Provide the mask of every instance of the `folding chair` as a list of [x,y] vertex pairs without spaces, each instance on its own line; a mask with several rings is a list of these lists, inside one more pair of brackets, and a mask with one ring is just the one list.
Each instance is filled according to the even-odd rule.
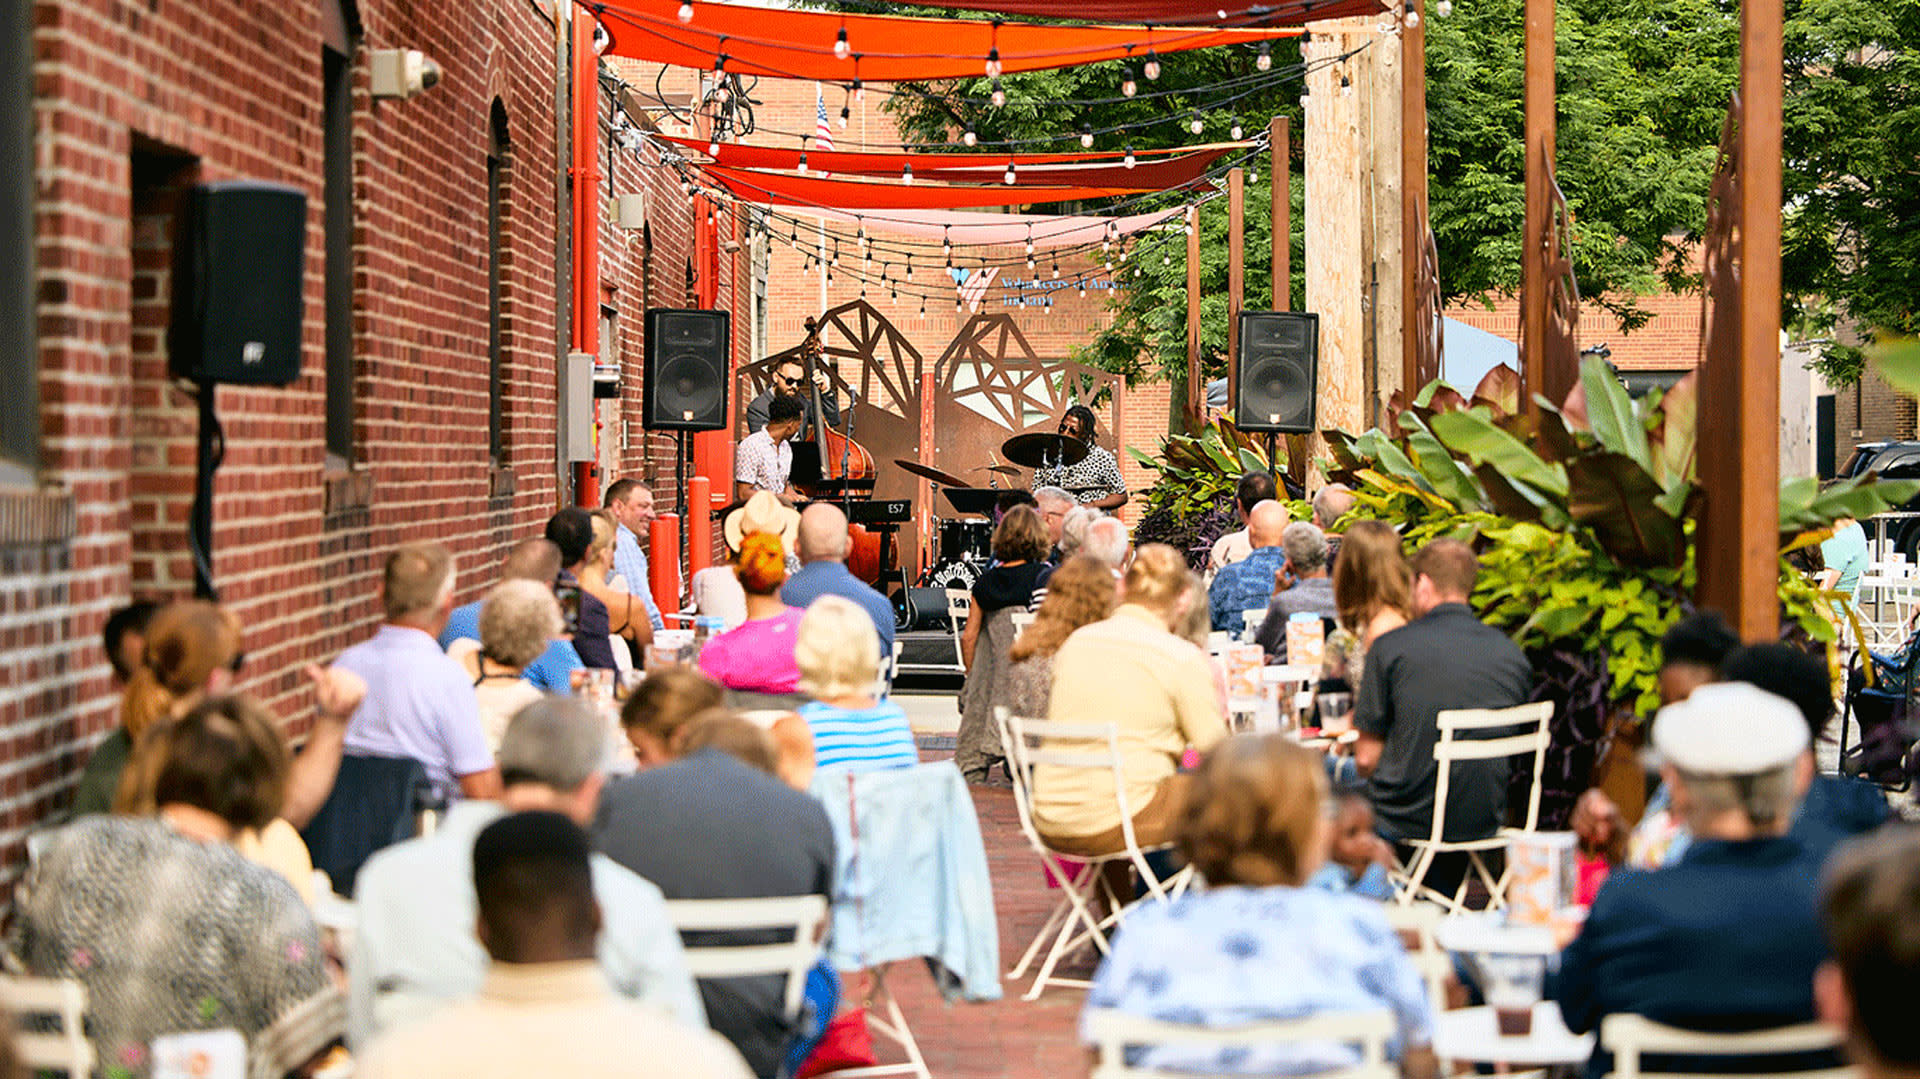
[[792,935],[785,942],[745,944],[719,943],[688,943],[684,947],[687,968],[695,979],[785,975],[783,1010],[790,1018],[798,1015],[808,973],[821,955],[828,905],[827,898],[818,894],[763,898],[671,900],[665,904],[675,928],[682,933],[761,931]]
[[971,594],[965,589],[945,588],[948,622],[955,654],[954,668],[965,672],[965,663],[962,638],[964,626],[971,612]]
[[1238,639],[1245,641],[1252,641],[1257,630],[1264,623],[1267,612],[1267,607],[1246,609],[1241,612],[1243,627]]
[[[1142,848],[1133,833],[1131,808],[1126,792],[1116,724],[1075,724],[1027,719],[1011,715],[1004,706],[993,710],[1008,757],[1020,827],[1046,870],[1060,886],[1061,898],[1008,976],[1009,981],[1022,978],[1046,941],[1053,942],[1024,999],[1036,1000],[1048,985],[1087,988],[1088,980],[1054,977],[1053,971],[1061,959],[1090,939],[1103,955],[1108,949],[1106,934],[1138,900],[1113,895],[1100,871],[1107,863],[1126,861],[1138,872],[1151,900],[1164,902],[1182,893],[1192,878],[1191,867],[1185,867],[1163,882],[1147,862],[1145,854],[1170,848],[1171,843]],[[1094,856],[1064,854],[1049,848],[1031,817],[1033,770],[1036,765],[1107,771],[1111,776],[1125,844],[1121,851]],[[1096,920],[1090,904],[1098,895],[1106,898],[1109,914]],[[1081,742],[1086,748],[1059,748],[1061,742]],[[1079,863],[1076,869],[1067,870],[1062,858]],[[1034,745],[1040,738],[1051,744]]]
[[1017,633],[1022,632],[1036,620],[1037,614],[1030,612],[1015,611],[1011,616],[1012,623]]
[[89,1079],[95,1063],[95,1052],[83,1029],[88,996],[83,985],[75,980],[0,975],[0,1004],[15,1025],[12,1034],[13,1045],[24,1074],[63,1073],[71,1079]]
[[1435,930],[1447,912],[1437,905],[1423,902],[1405,906],[1387,903],[1385,910],[1388,923],[1402,938],[1407,947],[1408,956],[1428,987],[1430,1001],[1436,1014],[1447,1010],[1446,986],[1455,973],[1451,956],[1437,941]]
[[1095,1044],[1096,1059],[1090,1079],[1158,1079],[1169,1072],[1127,1065],[1127,1049],[1156,1046],[1198,1046],[1246,1048],[1304,1042],[1335,1042],[1356,1045],[1362,1062],[1350,1068],[1314,1073],[1320,1079],[1398,1079],[1400,1069],[1386,1060],[1386,1046],[1395,1029],[1392,1016],[1386,1011],[1335,1013],[1225,1028],[1170,1023],[1106,1009],[1088,1009],[1083,1016],[1086,1029]]
[[[1844,1034],[1838,1027],[1816,1022],[1738,1033],[1700,1032],[1666,1025],[1639,1015],[1622,1013],[1605,1016],[1600,1027],[1600,1045],[1613,1054],[1612,1079],[1681,1079],[1699,1072],[1649,1072],[1641,1069],[1643,1055],[1684,1056],[1764,1056],[1838,1050]],[[1841,1079],[1859,1074],[1854,1069],[1842,1067],[1788,1071],[1769,1065],[1764,1075],[1792,1075],[1815,1079]]]
[[[1484,851],[1504,849],[1514,834],[1537,831],[1544,757],[1549,741],[1548,725],[1555,709],[1551,700],[1495,710],[1467,709],[1440,711],[1436,717],[1438,736],[1433,752],[1438,768],[1430,837],[1405,841],[1416,850],[1412,863],[1399,875],[1397,903],[1405,907],[1423,893],[1453,912],[1461,911],[1468,881],[1464,875],[1455,895],[1448,897],[1424,885],[1424,880],[1438,854],[1463,852],[1489,892],[1489,907],[1503,907],[1507,873],[1496,880],[1481,856]],[[1453,762],[1520,757],[1529,754],[1534,758],[1525,825],[1519,829],[1502,827],[1489,837],[1451,841],[1444,839]],[[1464,733],[1518,727],[1532,728],[1523,732],[1486,738],[1460,737]]]

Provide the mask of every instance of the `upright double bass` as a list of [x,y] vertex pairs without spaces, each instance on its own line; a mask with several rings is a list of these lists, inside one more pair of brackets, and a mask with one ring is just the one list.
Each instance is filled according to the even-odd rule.
[[[827,426],[820,383],[815,374],[825,363],[818,321],[810,317],[805,320],[806,337],[800,347],[798,359],[806,371],[814,420],[814,439],[820,459],[820,480],[797,488],[810,498],[842,501],[871,498],[877,474],[873,456],[859,442]],[[869,583],[878,583],[885,568],[881,564],[882,537],[860,525],[849,524],[849,572]]]

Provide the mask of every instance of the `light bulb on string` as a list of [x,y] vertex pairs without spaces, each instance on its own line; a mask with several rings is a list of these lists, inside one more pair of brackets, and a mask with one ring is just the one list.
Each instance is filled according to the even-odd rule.
[[914,177],[911,163],[907,162],[903,165],[902,182],[910,186],[914,181]]
[[926,301],[924,297],[922,297],[919,309],[919,317],[923,319],[925,318],[927,313],[926,308]]
[[1270,43],[1262,42],[1257,55],[1255,65],[1258,70],[1264,72],[1270,70],[1273,62]]
[[952,253],[952,247],[950,237],[950,226],[943,226],[943,253],[950,262]]
[[1035,250],[1035,246],[1033,241],[1032,226],[1028,224],[1024,252],[1029,256],[1033,255]]
[[1163,257],[1162,262],[1163,266],[1169,266],[1171,263],[1170,253],[1163,253]]
[[1123,159],[1123,164],[1125,168],[1130,169],[1135,168],[1137,161],[1132,146],[1128,144]]
[[717,158],[719,151],[720,145],[716,136],[710,140],[707,151],[710,158]]
[[978,138],[977,133],[971,121],[969,121],[962,137],[963,144],[969,147],[977,146]]
[[998,78],[994,78],[992,85],[990,100],[994,107],[1004,107],[1007,101],[1007,97]]
[[991,48],[987,57],[985,67],[985,75],[991,78],[997,78],[1003,73],[1003,69],[997,44]]
[[691,22],[694,14],[693,5],[689,2],[682,2],[678,9],[677,16],[679,21],[684,24]]
[[1010,161],[1007,166],[1003,175],[1003,182],[1008,185],[1014,185],[1017,181],[1017,167],[1015,163]]
[[913,278],[913,266],[910,255],[905,262],[905,278],[910,282]]
[[1202,134],[1204,127],[1203,120],[1196,111],[1190,118],[1189,129],[1196,136]]
[[1343,96],[1351,96],[1353,92],[1351,80],[1348,75],[1342,74],[1340,82],[1340,88]]
[[1029,272],[1033,272],[1037,269],[1035,257],[1029,254],[1026,259],[1026,265]]
[[856,77],[852,83],[852,89],[855,102],[864,102],[864,86],[862,80]]
[[1123,67],[1123,76],[1120,89],[1123,97],[1132,98],[1137,94],[1138,87],[1134,77],[1132,67]]
[[850,108],[844,104],[838,115],[838,126],[844,130],[848,126],[850,119]]
[[1445,18],[1452,16],[1453,6],[1451,0],[1439,0],[1435,5],[1435,13],[1438,17]]
[[838,59],[846,59],[850,52],[846,28],[842,26],[838,31],[832,54]]
[[805,176],[808,172],[808,157],[805,149],[803,148],[800,154],[797,167],[798,174]]
[[1240,122],[1236,117],[1232,122],[1230,127],[1229,134],[1232,141],[1241,141],[1245,132]]
[[1150,81],[1155,81],[1159,79],[1162,68],[1157,52],[1150,49],[1142,70],[1146,78]]
[[1404,25],[1410,29],[1417,29],[1421,23],[1421,17],[1412,0],[1408,0],[1405,6]]
[[1257,169],[1249,168],[1246,172],[1246,182],[1249,184],[1257,184],[1259,181],[1259,174]]
[[1079,138],[1081,146],[1085,149],[1089,149],[1093,146],[1094,140],[1094,135],[1089,125],[1083,124]]
[[1051,278],[1056,280],[1061,276],[1056,254],[1052,262],[1051,269]]

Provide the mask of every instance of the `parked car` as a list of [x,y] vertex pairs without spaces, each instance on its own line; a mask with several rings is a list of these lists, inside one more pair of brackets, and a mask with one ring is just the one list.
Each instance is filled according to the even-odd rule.
[[[1836,479],[1849,479],[1872,472],[1885,479],[1920,480],[1920,440],[1860,443],[1837,472]],[[1864,523],[1870,537],[1878,538],[1884,536],[1893,540],[1896,550],[1904,553],[1910,562],[1920,563],[1920,497],[1916,497],[1890,514]],[[1916,516],[1897,516],[1910,513]]]

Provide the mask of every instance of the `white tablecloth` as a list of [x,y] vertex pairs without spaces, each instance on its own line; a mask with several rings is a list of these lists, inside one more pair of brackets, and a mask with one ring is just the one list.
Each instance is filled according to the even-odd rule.
[[1595,1043],[1594,1035],[1574,1035],[1565,1028],[1557,1003],[1543,1000],[1534,1006],[1532,1032],[1524,1036],[1500,1036],[1493,1008],[1484,1006],[1441,1012],[1436,1017],[1433,1051],[1440,1059],[1449,1061],[1540,1066],[1583,1063],[1591,1056]]

